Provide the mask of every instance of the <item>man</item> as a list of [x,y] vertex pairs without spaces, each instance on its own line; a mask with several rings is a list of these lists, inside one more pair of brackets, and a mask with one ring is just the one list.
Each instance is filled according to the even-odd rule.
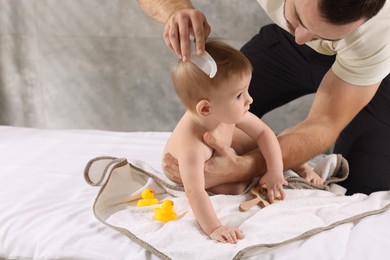
[[[310,93],[316,93],[313,103],[307,116],[304,120],[280,133],[278,137],[283,154],[284,168],[288,169],[296,166],[323,152],[336,142],[334,153],[341,153],[350,163],[350,176],[341,184],[347,188],[347,194],[362,192],[368,194],[375,191],[390,190],[390,3],[383,0],[257,0],[276,24],[263,27],[241,50],[249,58],[254,68],[251,84],[251,94],[254,99],[251,111],[260,117],[267,112],[300,96]],[[189,34],[195,35],[198,54],[203,53],[205,41],[211,30],[203,13],[193,8],[190,1],[152,0],[138,0],[145,12],[165,24],[164,37],[166,43],[182,60],[189,60]],[[209,135],[205,135],[205,142],[216,149],[217,153],[206,165],[208,181],[212,182],[215,175],[224,173],[226,181],[234,181],[244,178],[251,178],[265,171],[265,164],[258,150],[250,151],[246,149],[240,157]],[[166,158],[166,170],[177,176],[177,167],[171,159]],[[242,135],[237,135],[236,143],[241,143]]]

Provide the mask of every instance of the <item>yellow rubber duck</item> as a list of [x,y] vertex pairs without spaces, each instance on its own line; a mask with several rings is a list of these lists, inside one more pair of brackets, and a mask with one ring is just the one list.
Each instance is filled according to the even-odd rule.
[[137,205],[139,207],[149,206],[153,205],[158,204],[158,198],[157,200],[154,196],[154,190],[150,189],[144,189],[141,194],[142,199],[138,200]]
[[163,200],[161,207],[159,208],[155,208],[154,211],[154,218],[162,222],[168,222],[168,221],[176,219],[177,215],[174,211],[173,208],[174,203],[170,200],[165,200],[164,202]]

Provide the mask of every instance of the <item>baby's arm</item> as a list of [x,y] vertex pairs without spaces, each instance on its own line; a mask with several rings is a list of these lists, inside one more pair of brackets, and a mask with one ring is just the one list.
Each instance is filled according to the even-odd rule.
[[267,170],[265,174],[260,180],[260,185],[265,184],[267,188],[269,202],[273,203],[275,196],[276,198],[280,192],[281,199],[285,198],[285,193],[283,189],[283,185],[287,185],[283,175],[283,163],[281,151],[279,143],[276,136],[271,128],[270,128],[256,116],[253,114],[248,112],[245,116],[244,120],[237,124],[237,127],[241,129],[254,139],[257,143],[262,154],[266,162]]
[[211,238],[221,242],[235,243],[242,237],[239,229],[232,227],[222,226],[215,212],[210,199],[205,189],[204,168],[204,164],[205,158],[201,151],[197,151],[196,147],[193,146],[186,151],[182,153],[178,159],[179,163],[179,170],[181,178],[183,182],[184,188],[191,207],[196,218],[203,231]]
[[305,163],[301,165],[292,169],[294,171],[301,177],[312,183],[317,184],[323,184],[323,181],[321,177],[315,172],[313,170],[307,163]]

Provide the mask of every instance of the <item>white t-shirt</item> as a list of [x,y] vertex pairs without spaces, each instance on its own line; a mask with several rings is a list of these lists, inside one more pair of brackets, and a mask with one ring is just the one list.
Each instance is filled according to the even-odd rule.
[[[339,77],[350,84],[359,85],[371,85],[379,82],[390,73],[390,1],[386,1],[385,5],[378,14],[350,33],[340,40],[336,41],[316,40],[306,43],[306,44],[319,53],[327,55],[336,55],[336,59],[332,67],[333,72]],[[283,14],[284,0],[257,0],[258,2],[274,22],[282,28],[288,31],[287,24]]]

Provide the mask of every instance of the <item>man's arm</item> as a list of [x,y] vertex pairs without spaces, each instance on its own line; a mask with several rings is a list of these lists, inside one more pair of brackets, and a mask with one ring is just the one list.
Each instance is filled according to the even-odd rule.
[[[324,151],[334,143],[341,132],[358,113],[374,96],[381,82],[368,86],[355,86],[339,79],[330,69],[323,79],[321,83],[309,112],[307,118],[294,126],[283,131],[278,137],[282,152],[284,167],[285,170],[295,167],[311,159]],[[225,180],[231,182],[235,182],[239,180],[249,179],[263,174],[266,170],[265,160],[257,149],[241,156],[235,155],[225,147],[221,146],[217,140],[211,136],[203,139],[205,142],[216,150],[215,157],[213,156],[205,165],[206,178],[208,177],[214,180],[218,179],[213,175],[224,175]]]
[[335,75],[332,70],[329,70],[323,79],[317,92],[307,118],[294,126],[283,131],[278,137],[281,147],[285,169],[289,169],[297,166],[309,160],[315,156],[323,152],[335,142],[341,132],[352,120],[369,102],[375,94],[381,82],[368,86],[354,86],[342,80]]
[[190,35],[194,35],[197,49],[197,54],[200,55],[204,52],[206,40],[211,31],[211,29],[204,14],[192,6],[191,1],[187,0],[137,0],[145,13],[157,20],[165,24],[163,36],[165,42],[168,47],[175,51],[179,58],[185,61],[190,60]]
[[191,1],[187,0],[138,0],[139,4],[146,14],[147,14],[156,20],[163,23],[166,23],[167,19],[174,13],[180,10],[185,9],[189,9],[193,8]]

